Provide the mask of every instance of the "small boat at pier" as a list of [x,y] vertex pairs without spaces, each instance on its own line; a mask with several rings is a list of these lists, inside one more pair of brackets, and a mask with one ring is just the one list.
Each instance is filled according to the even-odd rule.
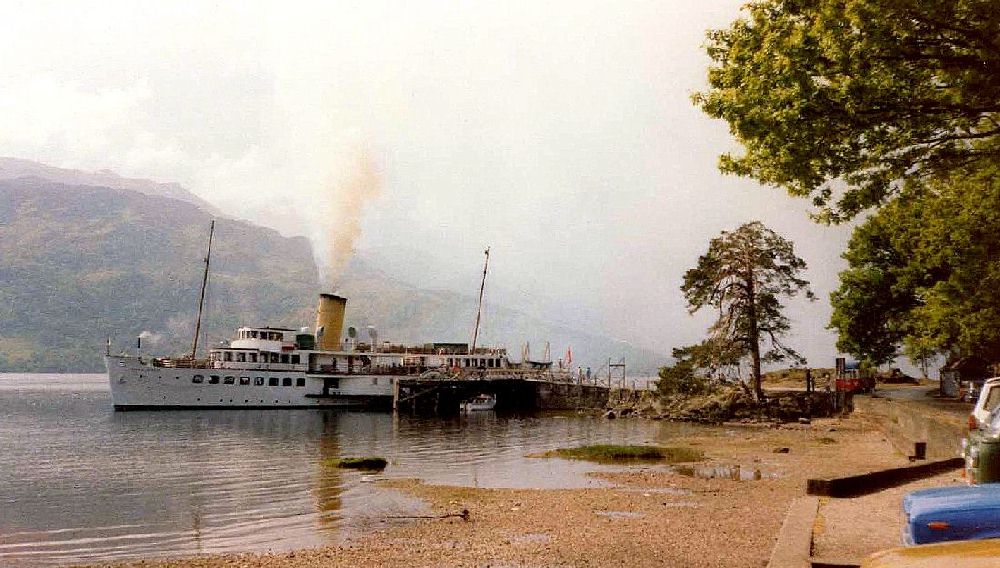
[[461,409],[463,412],[484,411],[494,410],[497,400],[495,395],[489,394],[482,394],[465,401],[461,405]]

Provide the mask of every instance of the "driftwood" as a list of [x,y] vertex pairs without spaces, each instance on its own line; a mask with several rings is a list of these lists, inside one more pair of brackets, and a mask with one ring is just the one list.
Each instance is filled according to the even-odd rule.
[[449,513],[438,515],[427,515],[405,516],[388,516],[387,519],[441,519],[455,517],[460,518],[465,521],[468,521],[470,517],[470,513],[468,509],[464,509],[458,513]]

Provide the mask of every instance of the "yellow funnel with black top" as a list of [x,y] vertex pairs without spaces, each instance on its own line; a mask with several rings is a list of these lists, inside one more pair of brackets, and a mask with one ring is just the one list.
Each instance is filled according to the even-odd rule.
[[316,327],[316,348],[320,350],[339,350],[341,342],[347,299],[336,295],[324,293],[320,295],[318,307]]

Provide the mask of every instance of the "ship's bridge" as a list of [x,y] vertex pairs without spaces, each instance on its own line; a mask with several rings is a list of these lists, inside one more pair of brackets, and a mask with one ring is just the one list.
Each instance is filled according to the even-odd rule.
[[284,328],[262,327],[239,327],[229,345],[235,349],[245,349],[278,352],[292,348],[295,342],[295,330]]

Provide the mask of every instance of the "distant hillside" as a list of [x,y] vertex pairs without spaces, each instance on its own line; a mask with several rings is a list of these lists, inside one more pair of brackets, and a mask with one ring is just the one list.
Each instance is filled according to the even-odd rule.
[[[126,189],[64,184],[35,178],[0,180],[0,371],[101,371],[105,338],[113,336],[116,350],[134,347],[135,337],[146,331],[148,352],[179,355],[190,349],[211,214],[194,204]],[[303,238],[286,238],[275,232],[242,221],[218,220],[204,329],[209,343],[228,338],[238,325],[312,326],[319,284],[309,242]],[[373,266],[355,259],[336,290],[349,298],[347,322],[364,330],[374,324],[383,339],[406,342],[469,341],[474,322],[476,298],[451,292],[422,290],[395,280]],[[498,307],[487,301],[480,344],[506,346],[517,360],[524,340],[531,341],[532,355],[540,357],[546,340],[551,341],[553,359],[564,357],[567,346],[573,348],[574,366],[592,367],[593,372],[605,372],[607,359],[626,356],[630,376],[654,373],[664,356],[603,337],[600,332],[549,323],[511,306]]]
[[[175,353],[190,349],[211,214],[189,203],[125,190],[60,184],[34,179],[0,181],[0,337],[0,370],[94,371],[104,368],[99,357],[110,334],[122,345],[131,344],[142,331],[151,332],[150,347]],[[212,299],[226,310],[211,310],[205,322],[208,337],[228,337],[237,324],[264,320],[279,323],[301,321],[310,317],[317,277],[308,240],[284,238],[274,231],[243,222],[224,220],[217,222],[217,237],[213,252]]]
[[218,214],[217,210],[208,203],[176,183],[162,183],[144,179],[126,178],[108,170],[93,172],[55,167],[27,160],[9,157],[0,157],[0,180],[8,180],[32,177],[69,185],[79,185],[131,190],[148,195],[173,198],[193,204],[212,214]]
[[[477,297],[446,291],[421,290],[390,278],[380,271],[356,260],[351,263],[337,291],[348,298],[348,325],[357,326],[365,337],[367,326],[374,325],[381,339],[411,343],[435,341],[469,342],[475,323]],[[568,347],[572,349],[573,367],[592,367],[592,372],[606,374],[608,357],[617,361],[624,355],[629,376],[652,375],[667,361],[665,356],[602,336],[598,330],[576,329],[548,322],[516,309],[494,305],[487,298],[480,335],[480,345],[506,346],[512,359],[519,360],[523,343],[528,340],[533,358],[542,357],[545,342],[550,342],[553,361],[564,358]]]

